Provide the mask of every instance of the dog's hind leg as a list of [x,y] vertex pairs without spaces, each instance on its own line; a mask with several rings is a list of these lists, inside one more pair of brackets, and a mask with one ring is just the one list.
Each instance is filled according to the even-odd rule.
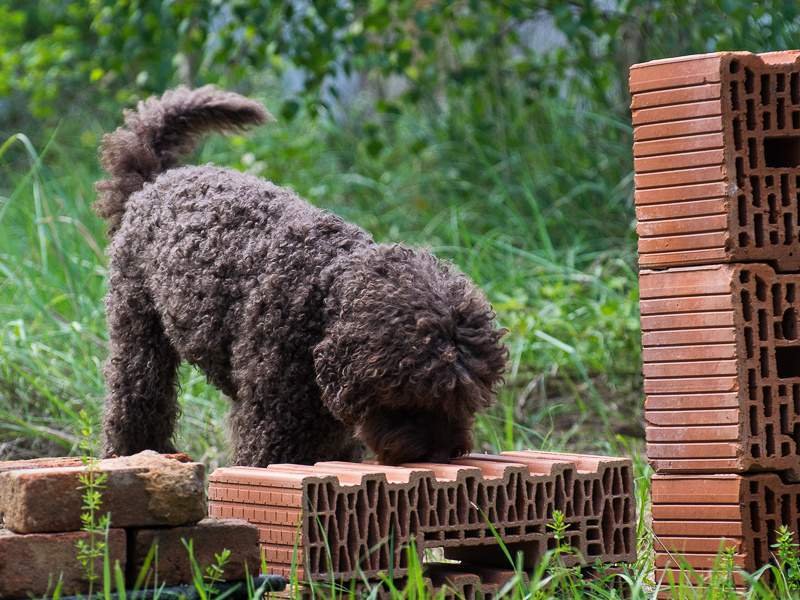
[[104,419],[104,455],[129,455],[147,449],[163,452],[173,452],[172,437],[179,411],[176,385],[179,357],[166,337],[159,317],[147,293],[137,280],[113,270],[106,302],[110,342],[110,353],[104,368],[107,390]]

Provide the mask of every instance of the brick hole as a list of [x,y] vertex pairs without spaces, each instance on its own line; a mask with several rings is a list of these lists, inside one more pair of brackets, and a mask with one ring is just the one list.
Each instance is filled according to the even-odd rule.
[[752,169],[756,169],[758,165],[757,147],[756,138],[748,138],[748,151],[747,151],[749,162],[749,167]]
[[776,224],[778,219],[777,198],[775,194],[770,193],[767,198],[768,208],[768,222],[771,224]]
[[795,129],[800,129],[800,111],[792,111],[791,116],[792,124],[792,128]]
[[778,378],[791,378],[800,377],[800,346],[781,346],[775,348],[775,359]]
[[757,276],[756,279],[756,295],[757,299],[761,302],[765,302],[767,299],[767,288],[766,284],[763,279]]
[[752,369],[748,369],[748,395],[750,400],[755,400],[755,392],[757,388],[755,370],[751,368]]
[[[732,110],[739,110],[740,106],[738,90],[738,81],[730,81],[730,92],[731,104]],[[738,118],[734,123],[734,126],[736,126],[738,122]]]
[[780,130],[785,129],[785,100],[782,98],[778,98],[776,111],[777,111],[776,119],[777,123],[777,128]]
[[606,517],[601,524],[603,529],[603,539],[608,543],[614,539],[614,526],[612,518],[608,518],[609,514],[613,514],[613,508],[610,499],[606,499],[602,514]]
[[739,189],[744,189],[745,185],[744,163],[742,157],[737,157],[735,160],[736,182]]
[[792,307],[785,309],[782,317],[781,324],[782,337],[786,340],[793,340],[797,339],[798,333],[798,317],[796,309]]
[[749,244],[749,237],[747,233],[745,232],[740,232],[738,236],[738,240],[740,248],[741,247],[747,247]]
[[783,73],[778,73],[776,77],[776,88],[778,92],[784,91],[785,89],[785,74]]
[[775,437],[774,426],[771,424],[766,424],[765,427],[765,431],[764,435],[766,443],[765,451],[767,456],[773,456],[775,453]]
[[750,435],[754,437],[758,435],[758,418],[757,407],[752,404],[749,408],[750,434]]
[[622,467],[620,471],[620,476],[622,479],[622,493],[626,495],[626,496],[632,494],[631,486],[633,479],[632,475],[629,473],[630,469],[626,467]]
[[769,233],[770,244],[775,245],[779,244],[779,236],[777,231],[773,230],[772,229]]
[[789,206],[790,202],[790,198],[789,179],[787,174],[782,174],[780,177],[780,192],[781,204],[784,206]]
[[771,93],[770,95],[770,89],[769,74],[762,74],[760,80],[760,93],[761,101],[762,105],[768,105],[770,102]]
[[755,246],[761,248],[764,244],[763,219],[763,215],[759,214],[755,214],[753,217],[753,221],[755,237]]
[[[751,454],[753,458],[757,459],[761,457],[761,449],[760,444],[756,443],[754,443],[751,447]],[[755,432],[754,435],[756,435]]]
[[776,542],[776,531],[778,524],[776,519],[767,519],[765,524],[767,533],[767,537],[768,547],[774,546]]
[[751,526],[753,532],[758,534],[761,530],[761,521],[759,507],[759,502],[755,500],[749,503]]
[[766,341],[768,334],[768,320],[767,311],[763,309],[758,309],[758,325],[759,341]]
[[761,203],[760,187],[760,183],[759,178],[755,176],[750,176],[750,182],[753,206],[760,207]]
[[784,224],[784,245],[790,245],[793,241],[794,234],[793,219],[791,213],[785,213],[783,218]]
[[762,403],[764,415],[766,418],[770,418],[772,415],[772,407],[771,386],[764,386],[762,389]]
[[771,129],[771,113],[765,110],[762,114],[762,129],[767,130]]
[[[800,166],[800,136],[774,136],[770,137],[765,137],[763,141],[765,166],[769,168],[795,168]],[[752,138],[748,141],[754,141]]]
[[745,68],[745,91],[749,94],[753,92],[754,88],[754,75],[752,70]]
[[745,289],[741,291],[740,295],[742,307],[743,319],[747,322],[752,321],[752,308],[750,300],[750,295],[749,291]]
[[762,378],[767,378],[769,375],[769,357],[767,348],[762,347],[759,351],[759,358],[761,365],[761,374]]
[[790,88],[791,102],[794,104],[800,104],[800,78],[798,72],[794,72],[790,74]]
[[[738,220],[739,226],[744,227],[747,223],[747,202],[745,194],[740,194],[737,198],[738,216]],[[741,159],[737,157],[737,165],[740,163]],[[737,180],[738,178],[738,165],[737,167]],[[743,188],[743,184],[738,187]]]
[[781,311],[781,303],[782,297],[781,293],[781,288],[779,284],[773,284],[771,287],[771,294],[773,306],[773,311],[777,316]]
[[755,564],[761,565],[765,563],[762,555],[762,551],[761,544],[755,543],[753,546],[753,552],[754,556]]
[[783,442],[781,445],[781,456],[788,456],[792,454],[791,445],[789,442]]
[[766,189],[767,188],[773,187],[774,183],[774,177],[771,175],[767,175],[764,179]]
[[755,105],[753,99],[748,99],[746,102],[746,123],[747,129],[751,131],[755,129]]
[[729,66],[729,71],[730,73],[734,73],[738,72],[740,66],[740,62],[738,60],[734,59],[730,61]]
[[739,276],[740,283],[744,284],[748,283],[750,279],[750,275],[749,271],[745,270],[741,270],[743,271],[740,271]]
[[622,533],[623,533],[621,529],[615,529],[613,539],[613,554],[621,554],[625,552],[625,547],[626,545]]

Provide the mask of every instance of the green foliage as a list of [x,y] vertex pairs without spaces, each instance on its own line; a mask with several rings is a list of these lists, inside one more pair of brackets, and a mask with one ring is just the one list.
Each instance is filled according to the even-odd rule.
[[107,540],[110,523],[110,513],[101,514],[103,491],[106,486],[108,474],[100,471],[96,455],[96,438],[94,434],[93,423],[86,411],[80,410],[79,415],[81,422],[81,437],[80,446],[83,453],[81,458],[85,469],[78,475],[79,487],[82,491],[81,531],[87,534],[87,539],[81,539],[76,542],[78,560],[84,570],[89,586],[88,598],[92,597],[95,584],[100,580],[106,584],[111,582],[107,571],[101,579],[101,574],[97,572],[96,567],[99,560],[105,557],[104,564],[105,570],[108,570]]
[[196,558],[194,548],[194,540],[180,539],[187,552],[190,562],[193,584],[199,600],[214,600],[219,594],[215,586],[223,581],[225,568],[231,559],[231,554],[230,550],[226,549],[219,553],[214,553],[214,562],[204,567],[200,565]]
[[[612,107],[621,115],[626,103],[625,72],[629,63],[661,56],[727,49],[779,49],[798,45],[798,6],[786,0],[769,0],[755,4],[741,0],[624,0],[613,3],[590,0],[569,3],[552,0],[497,2],[460,1],[370,0],[288,2],[232,1],[94,0],[66,3],[55,0],[11,0],[0,9],[0,94],[15,90],[39,117],[55,117],[66,98],[81,98],[106,107],[164,89],[177,83],[198,84],[204,82],[252,86],[254,73],[279,76],[294,68],[302,72],[294,92],[284,99],[280,115],[290,119],[303,107],[313,114],[336,98],[335,77],[356,74],[376,84],[374,108],[383,115],[400,114],[411,103],[443,108],[454,102],[468,105],[470,118],[490,125],[498,102],[509,89],[524,88],[527,103],[537,103],[542,97],[570,95],[595,106]],[[369,151],[377,153],[385,142],[380,127],[367,129]],[[389,77],[394,78],[401,94],[388,92]]]
[[785,580],[786,588],[792,592],[800,592],[800,545],[795,540],[795,532],[785,525],[781,525],[776,531],[776,542],[772,545],[779,567],[785,576]]

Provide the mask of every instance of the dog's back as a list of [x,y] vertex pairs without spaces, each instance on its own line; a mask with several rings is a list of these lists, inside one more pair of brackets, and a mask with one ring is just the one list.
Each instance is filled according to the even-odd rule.
[[[211,165],[176,167],[180,155],[191,150],[205,131],[228,131],[267,120],[268,115],[260,105],[238,95],[208,87],[192,91],[180,89],[140,104],[136,111],[126,113],[126,125],[103,139],[102,162],[113,178],[98,184],[97,212],[108,219],[112,239],[109,252],[112,275],[122,272],[127,279],[137,279],[155,305],[165,333],[181,358],[201,367],[216,386],[231,396],[230,359],[232,342],[256,325],[247,318],[248,302],[276,303],[276,311],[288,296],[298,307],[305,304],[309,313],[319,310],[322,297],[317,288],[322,270],[342,248],[371,241],[367,233],[332,214],[313,207],[291,191],[251,175]],[[304,329],[319,327],[319,318],[286,323],[287,328]]]

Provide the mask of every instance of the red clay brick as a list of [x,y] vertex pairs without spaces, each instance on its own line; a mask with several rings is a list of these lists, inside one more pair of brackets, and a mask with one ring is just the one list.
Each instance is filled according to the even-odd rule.
[[[64,533],[32,534],[20,535],[0,528],[0,598],[26,598],[32,596],[40,597],[49,592],[53,593],[57,580],[61,576],[63,596],[88,593],[88,585],[82,568],[76,557],[77,553],[76,544],[78,540],[87,540],[87,534],[78,532]],[[121,529],[110,529],[108,537],[108,545],[109,555],[112,561],[118,561],[124,571],[126,563],[126,538],[125,531]],[[96,567],[96,573],[102,573],[102,561],[98,560]]]
[[[633,66],[630,71],[631,107],[634,126],[634,153],[640,265],[644,267],[665,267],[745,261],[775,262],[783,271],[800,269],[800,213],[796,212],[800,187],[800,64],[794,51],[756,55],[744,52],[725,52],[649,62]],[[687,214],[707,220],[707,225],[685,222]]]
[[[535,563],[555,542],[547,526],[555,508],[564,511],[570,524],[569,541],[586,561],[618,562],[634,559],[635,502],[632,496],[631,466],[629,460],[535,452],[518,452],[499,455],[471,455],[450,464],[416,464],[392,467],[378,465],[330,462],[313,466],[273,465],[265,469],[235,467],[216,470],[210,477],[209,511],[212,516],[243,518],[259,526],[261,545],[272,573],[289,574],[293,563],[299,566],[299,579],[326,580],[331,572],[344,581],[362,573],[369,578],[387,571],[392,564],[397,576],[403,576],[407,563],[406,545],[413,540],[420,557],[426,548],[444,547],[446,555],[490,567],[499,560],[493,531],[486,523],[487,518],[512,551],[523,550],[527,566]],[[387,543],[391,534],[395,546]]]
[[[110,512],[112,527],[141,527],[195,523],[207,515],[204,488],[204,466],[199,463],[184,463],[149,451],[130,457],[100,461],[98,468],[108,474],[101,510]],[[0,473],[0,512],[5,528],[18,533],[76,531],[81,529],[80,519],[82,499],[78,476],[86,470],[81,466],[60,466],[56,467],[11,470]]]
[[741,472],[765,470],[788,470],[793,478],[800,475],[800,375],[800,342],[797,321],[800,316],[800,275],[776,273],[770,266],[759,264],[724,265],[678,268],[661,271],[641,271],[640,286],[646,405],[648,456],[658,472]]
[[695,569],[710,569],[714,564],[718,551],[723,547],[736,548],[735,565],[751,572],[772,560],[770,545],[774,543],[775,530],[782,524],[796,532],[800,526],[800,483],[785,483],[776,473],[750,475],[725,474],[715,475],[654,475],[652,483],[653,513],[653,530],[655,534],[656,566],[662,569],[676,566],[682,558]]
[[258,528],[243,520],[206,518],[195,525],[167,528],[130,530],[130,547],[132,553],[129,557],[133,573],[138,574],[152,545],[157,544],[157,563],[151,567],[151,577],[157,575],[157,580],[168,585],[188,584],[192,582],[192,572],[188,553],[181,540],[193,540],[194,555],[202,569],[216,562],[214,555],[226,549],[231,550],[231,558],[225,569],[223,580],[236,581],[243,579],[247,573],[254,575],[260,571],[259,534]]

